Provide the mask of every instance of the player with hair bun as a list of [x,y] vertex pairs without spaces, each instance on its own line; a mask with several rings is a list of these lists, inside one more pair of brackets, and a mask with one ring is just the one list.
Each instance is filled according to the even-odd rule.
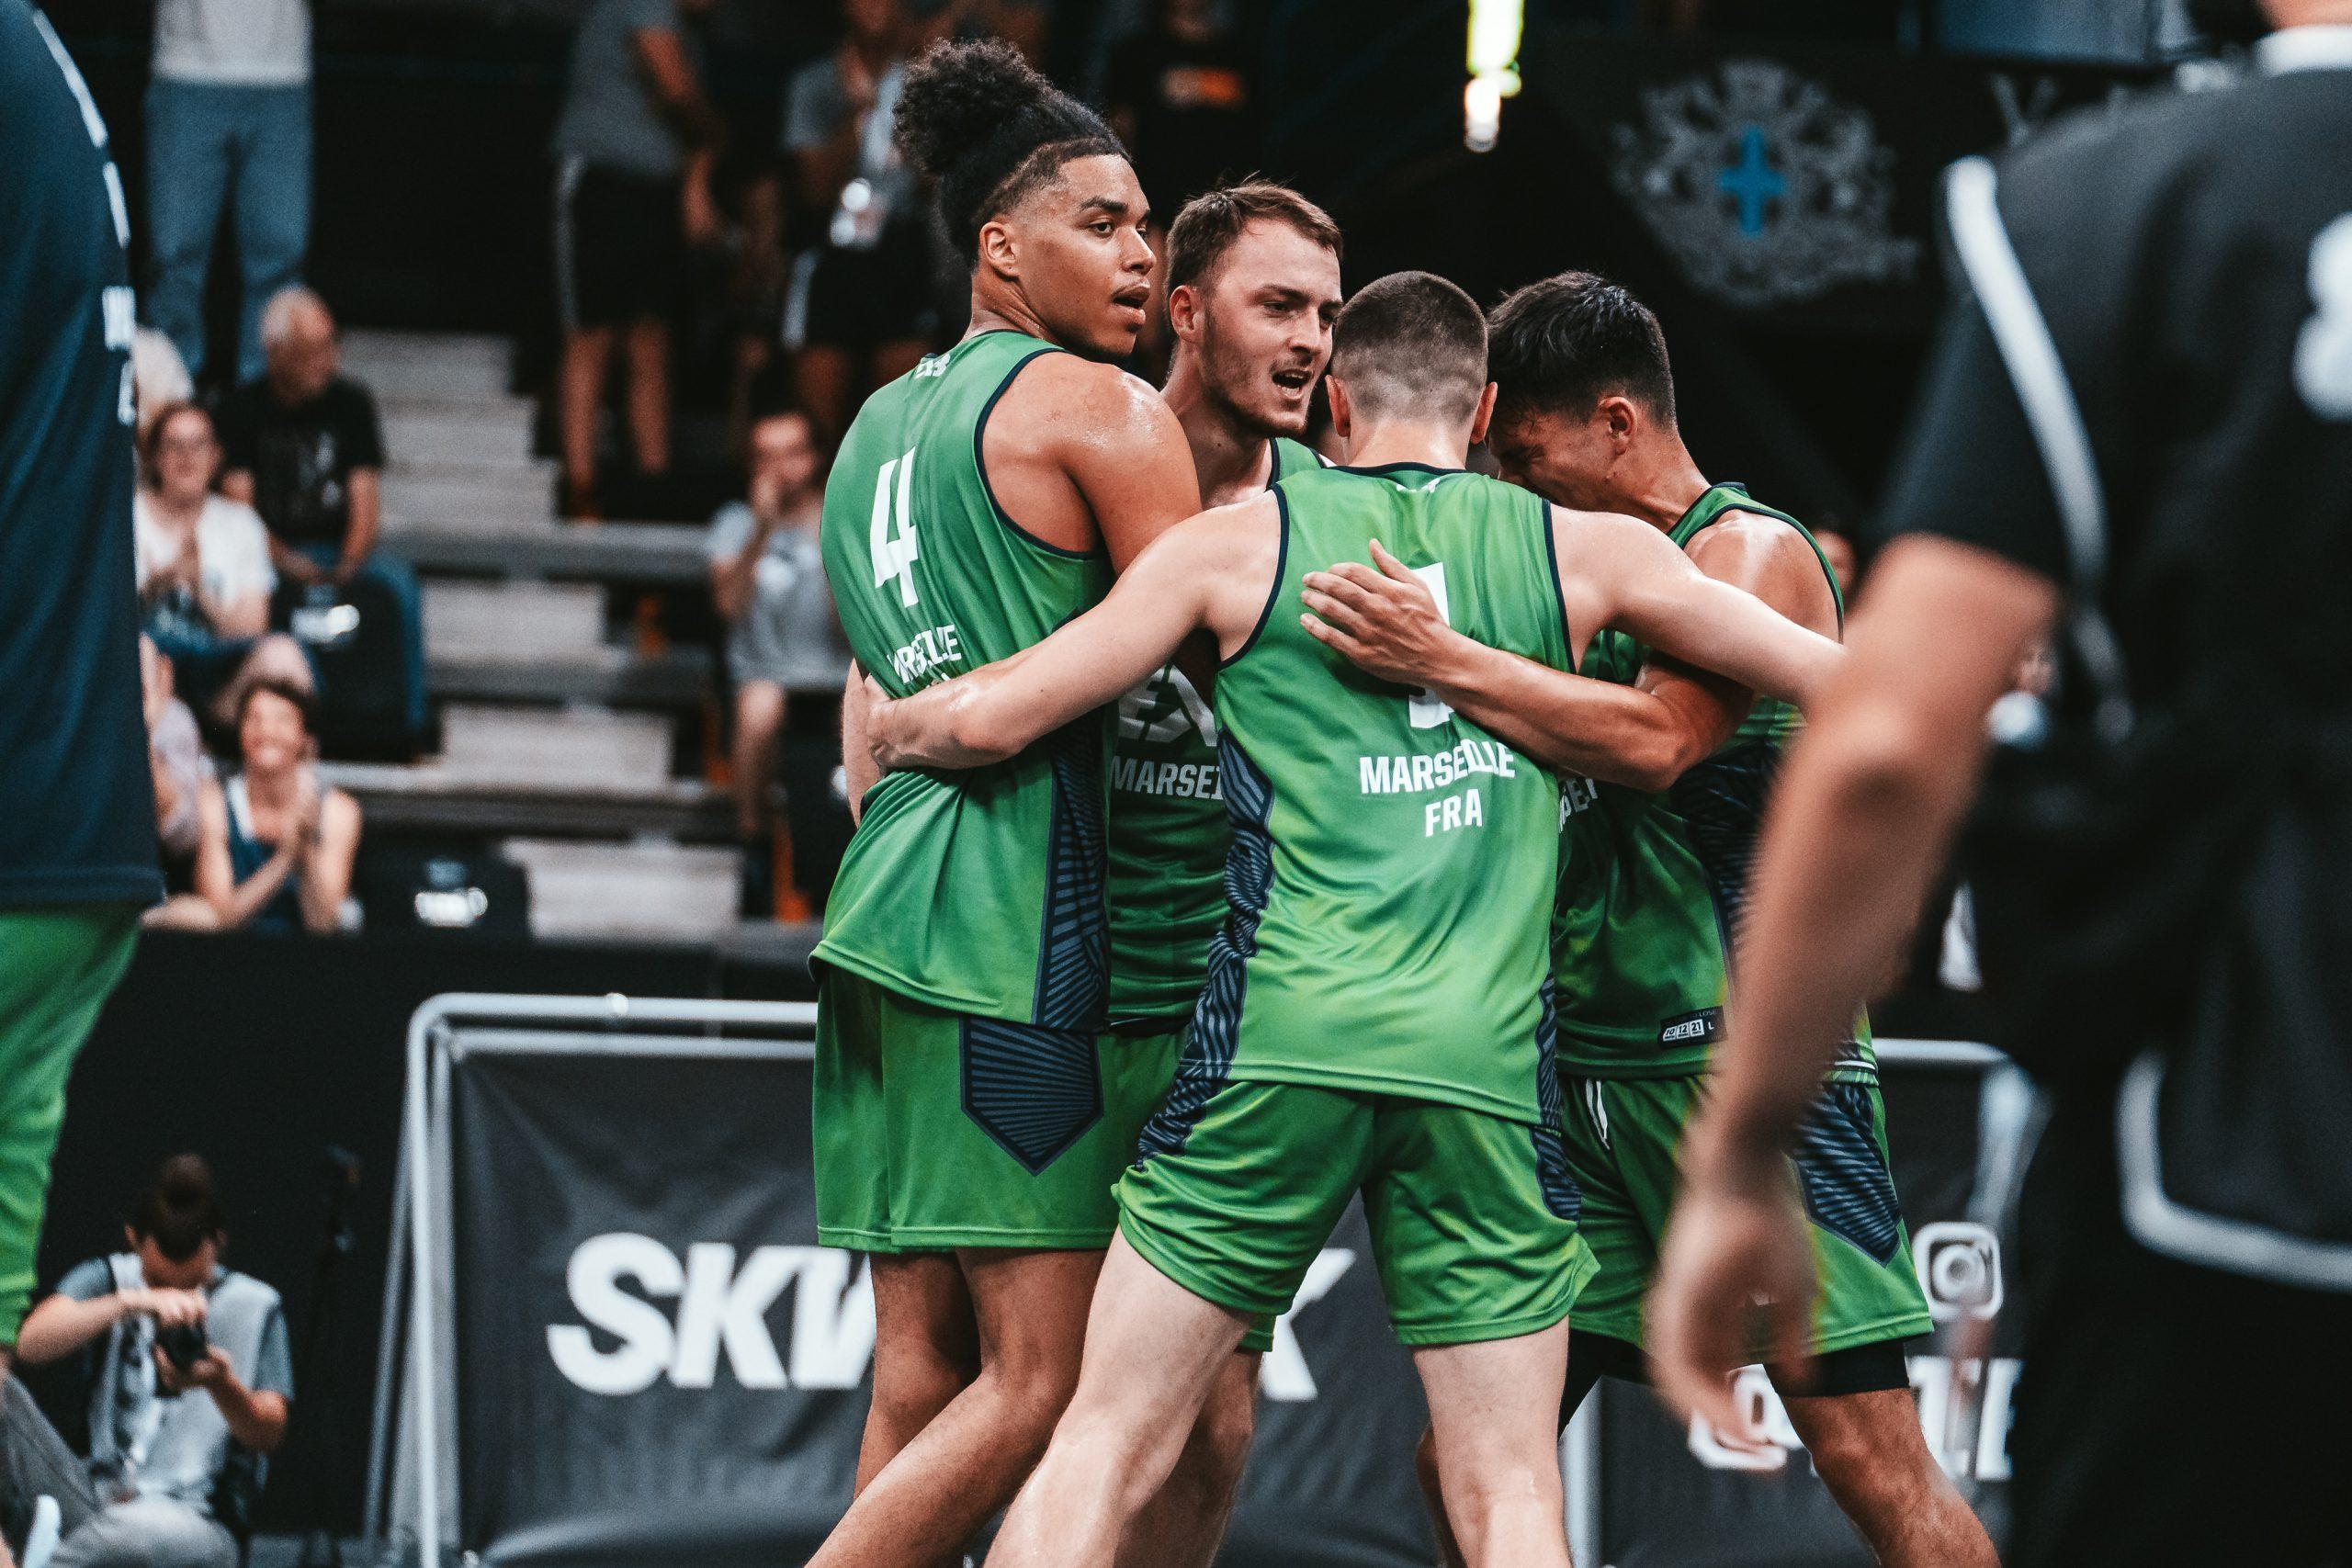
[[[1170,1075],[1166,1056],[1104,1032],[1109,962],[1105,911],[1104,723],[1091,715],[992,767],[966,775],[905,771],[876,781],[863,737],[866,672],[894,697],[1022,650],[1090,606],[1151,537],[1200,508],[1193,462],[1180,423],[1158,393],[1112,363],[1132,352],[1151,297],[1146,198],[1114,135],[1000,43],[938,46],[909,69],[897,112],[899,147],[934,185],[947,232],[971,272],[971,328],[963,341],[873,394],[850,426],[827,487],[821,552],[856,661],[844,704],[844,750],[860,820],[831,900],[819,949],[820,1015],[813,1094],[820,1239],[872,1255],[876,1330],[875,1385],[852,1508],[812,1562],[820,1568],[949,1562],[1029,1474],[1076,1382],[1092,1287],[1117,1221],[1112,1190]],[[1222,1509],[1174,1505],[1123,1562],[1161,1568],[1206,1562]],[[1249,1385],[1238,1383],[1238,1413],[1210,1407],[1193,1453],[1215,1471],[1170,1496],[1228,1496],[1247,1442]]]

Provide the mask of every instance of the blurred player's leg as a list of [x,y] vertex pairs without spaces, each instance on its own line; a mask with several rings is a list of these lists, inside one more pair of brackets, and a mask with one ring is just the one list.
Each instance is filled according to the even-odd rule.
[[979,1375],[979,1347],[971,1298],[953,1254],[920,1253],[874,1258],[870,1266],[876,1314],[875,1386],[860,1449],[855,1487],[860,1494],[888,1463]]
[[1209,1568],[1224,1538],[1254,1435],[1255,1406],[1261,1355],[1245,1349],[1230,1358],[1219,1373],[1169,1477],[1138,1515],[1119,1556],[1120,1568]]
[[1464,1560],[1474,1568],[1566,1568],[1569,1559],[1562,1529],[1563,1500],[1556,1446],[1557,1392],[1565,1376],[1568,1331],[1565,1323],[1540,1332],[1510,1339],[1417,1349],[1414,1356],[1428,1398],[1447,1517],[1453,1522]]
[[1784,1398],[1786,1411],[1825,1484],[1880,1561],[1890,1568],[1997,1568],[1998,1560],[1980,1522],[1928,1450],[1915,1397],[1908,1386],[1826,1396]]
[[1211,1303],[1177,1284],[1138,1256],[1123,1235],[1114,1238],[1086,1325],[1084,1373],[1043,1460],[1011,1511],[989,1561],[1001,1568],[1094,1565],[1109,1562],[1137,1517],[1171,1472],[1213,1386],[1229,1365],[1249,1325],[1248,1315]]
[[1101,1255],[1092,1252],[970,1250],[957,1255],[978,1321],[979,1374],[865,1485],[849,1512],[811,1561],[809,1568],[915,1568],[948,1558],[1012,1497],[1046,1444],[1078,1380],[1079,1351]]

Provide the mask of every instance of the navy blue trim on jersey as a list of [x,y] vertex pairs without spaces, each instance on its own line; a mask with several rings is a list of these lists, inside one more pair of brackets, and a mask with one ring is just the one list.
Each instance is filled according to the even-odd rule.
[[1457,466],[1442,466],[1419,461],[1406,460],[1369,466],[1329,465],[1336,471],[1372,477],[1383,477],[1400,470],[1420,471],[1441,476],[1469,472],[1466,468]]
[[1568,1168],[1565,1151],[1563,1095],[1556,1063],[1556,1020],[1554,979],[1547,976],[1539,988],[1539,1014],[1535,1036],[1537,1050],[1537,1099],[1541,1122],[1529,1129],[1534,1151],[1539,1187],[1546,1206],[1555,1216],[1572,1224],[1580,1216],[1581,1192]]
[[[993,410],[1023,369],[1045,355],[1069,352],[1048,344],[1022,357],[1006,373],[995,391],[991,393],[975,423],[973,437],[973,457],[981,485],[998,521],[1019,538],[1040,550],[1066,558],[1090,560],[1106,555],[1107,546],[1087,550],[1073,550],[1042,539],[1017,524],[996,495],[989,477],[983,451],[985,432]],[[994,329],[975,336],[989,335],[1011,329]]]
[[1804,1208],[1815,1224],[1854,1245],[1880,1266],[1890,1264],[1901,1247],[1903,1220],[1896,1190],[1874,1136],[1871,1090],[1866,1084],[1828,1082],[1801,1124],[1793,1157]]
[[1283,592],[1285,580],[1287,555],[1292,528],[1286,496],[1277,483],[1271,488],[1277,503],[1279,533],[1277,562],[1272,582],[1259,619],[1243,643],[1230,656],[1220,660],[1218,669],[1227,668],[1248,653],[1256,643],[1270,622],[1276,604]]
[[1669,808],[1680,819],[1687,842],[1699,863],[1717,925],[1727,973],[1731,964],[1739,924],[1744,914],[1747,886],[1763,812],[1778,766],[1781,749],[1771,740],[1755,740],[1729,746],[1687,769],[1665,793]]
[[1103,1109],[1099,1051],[1091,1032],[1044,1028],[976,1016],[959,1017],[959,1057],[963,1106],[968,1117],[1034,1176],[1042,1172],[1099,1121]]
[[1206,979],[1181,1051],[1179,1064],[1166,1100],[1140,1134],[1135,1164],[1140,1166],[1154,1155],[1181,1151],[1210,1098],[1227,1082],[1235,1055],[1245,996],[1248,960],[1257,953],[1256,931],[1270,898],[1272,875],[1270,823],[1272,800],[1271,784],[1227,732],[1222,732],[1219,748],[1220,781],[1232,829],[1223,880],[1229,913],[1210,944]]
[[1047,837],[1047,874],[1032,1016],[1037,1027],[1093,1032],[1102,1027],[1107,1012],[1109,967],[1105,892],[1107,874],[1106,829],[1100,759],[1101,721],[1091,715],[1059,730],[1046,742],[1054,789]]
[[1558,609],[1565,640],[1564,646],[1570,660],[1568,672],[1576,673],[1581,662],[1576,649],[1572,626],[1567,616],[1565,588],[1558,555],[1553,505],[1538,497],[1537,502],[1546,558],[1548,562],[1555,604]]

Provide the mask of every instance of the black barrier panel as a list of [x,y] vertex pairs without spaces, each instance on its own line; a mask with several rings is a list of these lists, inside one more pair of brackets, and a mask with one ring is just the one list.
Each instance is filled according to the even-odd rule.
[[[863,1260],[816,1245],[806,1063],[754,1057],[686,1060],[588,1054],[506,1055],[462,1048],[451,1077],[458,1393],[459,1544],[495,1564],[770,1564],[804,1560],[847,1505],[869,1386],[875,1324]],[[1261,1370],[1258,1438],[1220,1563],[1226,1568],[1421,1568],[1435,1557],[1411,1462],[1426,1414],[1409,1358],[1389,1331],[1361,1208],[1352,1206],[1317,1260]]]
[[861,1259],[816,1246],[808,1133],[809,1066],[801,1061],[468,1055],[453,1076],[462,1538],[493,1562],[603,1561],[773,1563],[781,1553],[812,1551],[849,1495],[866,1401],[875,1325]]
[[[1602,1561],[1612,1568],[1698,1568],[1736,1563],[1751,1568],[1865,1568],[1873,1562],[1823,1487],[1766,1378],[1750,1369],[1738,1383],[1754,1423],[1747,1432],[1729,1434],[1676,1425],[1645,1391],[1606,1382],[1601,1391]],[[1996,1345],[1980,1421],[1955,1419],[1950,1331],[2000,1302],[2002,1257],[1992,1235],[1965,1217],[1977,1162],[1981,1074],[1972,1068],[1903,1066],[1885,1068],[1888,1137],[1915,1261],[1944,1332],[1909,1346],[1913,1385],[1930,1447],[1971,1498],[1997,1541],[2007,1530],[2007,1420],[2018,1366],[2007,1335]],[[1989,1376],[1981,1359],[1970,1358],[1961,1372],[1973,1385]]]

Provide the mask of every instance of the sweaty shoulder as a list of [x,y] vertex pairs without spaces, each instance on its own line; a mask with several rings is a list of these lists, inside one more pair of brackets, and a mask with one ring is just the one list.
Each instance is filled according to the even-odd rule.
[[1735,509],[1698,533],[1684,551],[1702,574],[1753,593],[1792,620],[1826,635],[1835,637],[1838,621],[1837,604],[1819,557],[1796,527],[1781,518]]
[[1146,381],[1118,367],[1068,352],[1039,355],[1021,368],[1005,392],[1000,408],[1017,414],[1024,429],[1045,441],[1062,443],[1128,441],[1172,431],[1180,441],[1182,433],[1160,394]]

